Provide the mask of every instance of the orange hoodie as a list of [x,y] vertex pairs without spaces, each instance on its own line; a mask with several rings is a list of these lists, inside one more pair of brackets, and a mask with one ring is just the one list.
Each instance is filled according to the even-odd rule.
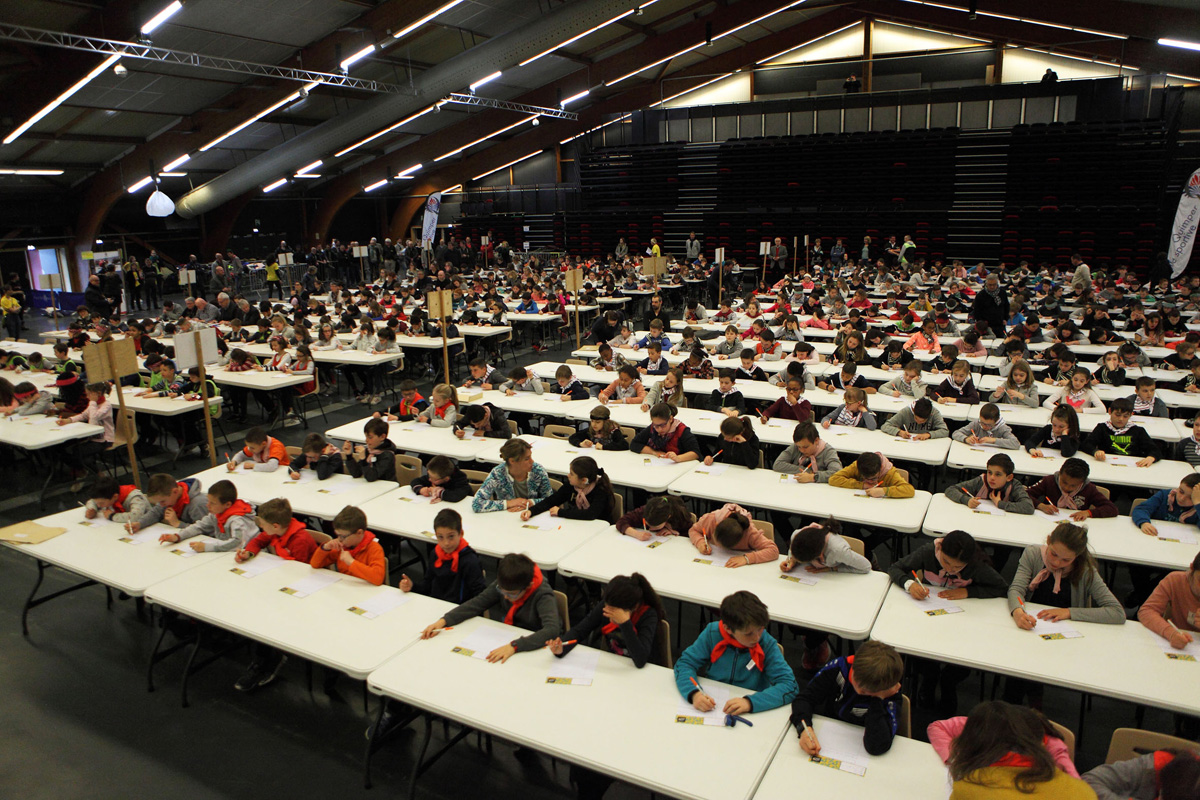
[[354,560],[349,566],[341,561],[339,552],[317,547],[310,563],[313,568],[323,568],[332,562],[336,563],[337,572],[351,575],[377,585],[382,585],[386,577],[385,570],[385,558],[382,546],[377,541],[373,533],[367,531],[358,545],[348,551]]

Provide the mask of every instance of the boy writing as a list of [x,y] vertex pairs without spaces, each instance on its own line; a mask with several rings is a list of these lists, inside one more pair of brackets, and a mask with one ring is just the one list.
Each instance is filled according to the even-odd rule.
[[366,514],[355,506],[345,506],[334,519],[333,524],[335,537],[316,548],[309,562],[313,568],[323,568],[334,562],[338,572],[356,577],[376,585],[382,585],[386,578],[384,553],[374,534],[367,529]]
[[813,717],[817,713],[864,727],[863,744],[868,755],[880,755],[888,751],[896,734],[901,703],[900,682],[903,675],[902,657],[891,646],[875,641],[866,641],[853,656],[836,658],[822,667],[792,703],[791,723],[796,727],[801,749],[810,756],[819,755],[821,748],[812,727]]
[[228,471],[233,472],[241,465],[242,469],[264,472],[273,472],[283,465],[289,463],[286,448],[281,441],[270,436],[259,426],[249,430],[245,437],[245,447],[226,463]]
[[228,480],[222,480],[215,483],[207,493],[207,514],[197,522],[180,529],[178,533],[165,533],[158,539],[162,543],[175,543],[202,534],[219,540],[216,544],[208,545],[203,542],[191,542],[190,547],[197,552],[222,552],[241,548],[259,532],[255,521],[253,508],[245,501],[238,498],[236,486]]

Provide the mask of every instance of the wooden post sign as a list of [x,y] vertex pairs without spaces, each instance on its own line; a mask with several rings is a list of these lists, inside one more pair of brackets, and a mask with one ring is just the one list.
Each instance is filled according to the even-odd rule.
[[566,271],[564,278],[564,286],[573,299],[575,308],[575,323],[576,345],[577,350],[581,345],[580,326],[581,302],[580,296],[583,289],[583,269],[576,268]]
[[762,280],[765,284],[768,257],[770,253],[770,242],[764,241],[760,243],[760,253],[763,258],[762,266],[763,274]]
[[120,412],[120,422],[118,426],[126,431],[127,451],[134,483],[140,490],[140,478],[133,441],[129,434],[128,419],[122,389],[121,378],[139,373],[136,350],[132,339],[123,339],[119,341],[108,341],[86,345],[82,354],[88,384],[109,381],[115,382]]
[[668,258],[661,256],[656,257],[649,256],[642,258],[642,268],[643,274],[647,274],[653,276],[655,291],[658,292],[658,276],[667,274],[668,270],[667,264]]
[[443,342],[443,355],[444,379],[447,384],[451,384],[449,365],[447,333],[447,318],[452,316],[452,292],[448,290],[426,292],[425,298],[427,310],[430,318],[439,319]]
[[719,305],[723,292],[723,265],[725,258],[725,248],[719,246],[715,251],[714,255],[716,267],[718,271],[718,294],[715,302]]
[[200,391],[210,463],[215,468],[217,461],[212,426],[211,412],[207,387],[206,362],[215,362],[219,357],[216,329],[206,327],[192,332],[179,334],[173,337],[176,367],[179,372],[183,372],[193,367],[199,368],[200,384]]

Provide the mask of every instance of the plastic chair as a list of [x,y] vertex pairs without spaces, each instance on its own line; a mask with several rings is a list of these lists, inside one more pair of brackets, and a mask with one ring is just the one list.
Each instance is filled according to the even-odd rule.
[[313,539],[318,547],[330,541],[333,537],[323,532],[310,529],[306,530]]
[[567,595],[563,592],[556,590],[553,592],[557,609],[563,624],[563,632],[570,630],[570,622]]
[[576,358],[568,358],[564,360],[565,365],[566,364],[587,366],[588,364],[587,360]]
[[114,408],[114,440],[104,452],[104,456],[112,455],[114,472],[122,462],[120,455],[127,443],[136,445],[140,436],[136,425],[136,411],[127,408],[123,413],[119,408]]
[[674,663],[671,645],[671,638],[669,622],[661,618],[658,623],[656,635],[652,648],[650,659],[651,663],[671,669]]
[[614,492],[614,504],[613,511],[616,520],[625,514],[624,501],[624,495]]
[[566,440],[577,431],[568,425],[545,425],[542,430],[543,435],[549,438],[562,440]]
[[752,519],[751,524],[759,528],[767,538],[773,540],[774,536],[774,523]]
[[912,738],[911,719],[911,702],[907,695],[902,694],[897,723],[897,735],[907,738]]
[[556,491],[562,486],[562,482],[556,479],[550,478],[549,482],[553,490]]
[[285,450],[289,458],[294,459],[299,456],[302,452],[302,448],[299,446],[285,446]]
[[634,428],[626,426],[619,426],[619,429],[625,438],[630,442],[632,442],[632,439],[636,436],[636,432]]
[[395,461],[397,480],[401,486],[407,486],[413,480],[421,475],[423,467],[422,461],[418,457],[410,455],[397,453],[395,456]]
[[309,402],[315,400],[321,412],[323,418],[328,424],[328,417],[323,405],[323,401],[320,391],[320,385],[319,370],[314,369],[313,376],[313,385],[310,391],[303,393],[297,393],[293,398],[293,410],[295,413],[298,405],[301,410],[300,414],[303,420],[304,427],[308,429],[307,414],[307,406]]
[[1132,728],[1118,728],[1113,732],[1105,763],[1109,764],[1134,758],[1143,753],[1137,751],[1151,751],[1172,748],[1187,750],[1200,753],[1200,745],[1193,741],[1161,733]]
[[509,419],[508,422],[508,426],[513,436],[517,436],[520,432],[517,424],[515,420]]
[[1051,720],[1047,720],[1067,746],[1069,756],[1074,762],[1076,749],[1076,738],[1074,732],[1068,728]]
[[865,557],[865,544],[861,539],[848,536],[842,536],[854,553]]

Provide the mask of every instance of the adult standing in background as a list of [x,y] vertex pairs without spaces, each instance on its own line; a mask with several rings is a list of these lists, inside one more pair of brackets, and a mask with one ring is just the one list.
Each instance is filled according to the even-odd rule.
[[843,84],[843,89],[844,93],[859,93],[862,89],[862,82],[853,72],[845,81]]
[[1073,292],[1077,294],[1081,294],[1092,286],[1092,281],[1090,268],[1083,260],[1082,256],[1078,253],[1074,253],[1071,257],[1071,263],[1074,269],[1070,284]]
[[121,276],[117,273],[115,264],[110,263],[106,267],[102,277],[102,287],[106,295],[112,299],[113,309],[116,313],[120,313],[122,304],[123,281]]
[[367,246],[367,265],[369,273],[367,279],[374,280],[378,275],[384,259],[384,250],[382,245],[378,241],[376,237],[372,237]]
[[984,285],[984,289],[978,293],[973,304],[971,315],[976,321],[985,323],[997,338],[1004,338],[1006,321],[1009,317],[1009,300],[1005,291],[1000,285],[998,277],[995,273],[988,275]]
[[1045,84],[1048,83],[1057,83],[1058,79],[1057,73],[1052,68],[1047,68],[1041,79],[1041,83]]
[[614,250],[614,256],[618,262],[623,262],[628,256],[629,252],[629,248],[624,237],[620,237],[618,242]]
[[872,260],[872,241],[870,236],[864,236],[863,243],[860,255],[860,263],[870,264]]
[[142,310],[143,296],[142,288],[144,280],[140,265],[134,258],[129,258],[123,266],[124,289],[130,311],[137,310]]
[[696,237],[695,231],[691,233],[685,244],[685,251],[686,259],[689,263],[693,263],[699,260],[701,255],[701,243]]
[[833,246],[830,251],[830,257],[832,264],[836,267],[840,267],[845,259],[846,252],[843,239],[837,238]]
[[148,311],[154,311],[159,307],[161,279],[157,266],[157,260],[149,257],[145,259],[142,272],[143,280],[142,288],[145,305]]
[[780,237],[776,237],[770,250],[769,256],[773,271],[777,274],[787,271],[787,261],[789,254],[788,249]]
[[95,317],[107,320],[112,312],[113,305],[112,301],[105,293],[102,288],[100,276],[93,273],[89,278],[89,283],[84,295],[84,302],[90,313]]
[[661,249],[658,243],[656,238],[652,237],[650,240],[649,256],[653,257],[661,257]]
[[245,273],[245,268],[241,259],[234,252],[228,251],[228,263],[227,270],[234,295],[241,293],[241,282],[242,278]]

